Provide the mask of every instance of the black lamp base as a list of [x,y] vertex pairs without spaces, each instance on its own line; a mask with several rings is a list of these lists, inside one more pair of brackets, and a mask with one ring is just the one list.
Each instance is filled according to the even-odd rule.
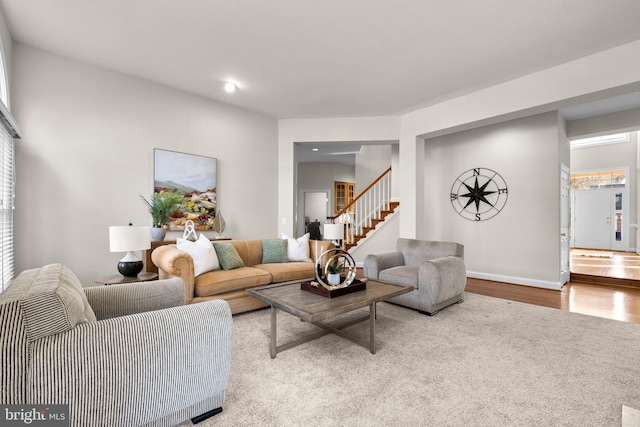
[[142,271],[143,267],[143,260],[137,261],[120,261],[117,266],[119,273],[126,277],[136,277]]

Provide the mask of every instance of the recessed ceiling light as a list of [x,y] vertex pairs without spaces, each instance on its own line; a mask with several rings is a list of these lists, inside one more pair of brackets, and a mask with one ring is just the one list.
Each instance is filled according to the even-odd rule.
[[316,152],[320,150],[317,148],[312,148],[312,151]]
[[227,93],[231,93],[235,92],[238,88],[236,84],[231,82],[226,82],[224,85],[224,89]]

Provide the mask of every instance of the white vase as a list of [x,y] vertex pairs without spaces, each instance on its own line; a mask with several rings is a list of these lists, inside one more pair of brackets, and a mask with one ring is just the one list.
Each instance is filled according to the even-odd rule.
[[327,279],[330,285],[336,285],[340,284],[341,280],[340,279],[340,275],[336,273],[331,273],[327,275]]
[[162,228],[158,227],[153,227],[150,229],[151,237],[151,241],[163,241],[165,237],[166,233],[166,230],[163,226]]

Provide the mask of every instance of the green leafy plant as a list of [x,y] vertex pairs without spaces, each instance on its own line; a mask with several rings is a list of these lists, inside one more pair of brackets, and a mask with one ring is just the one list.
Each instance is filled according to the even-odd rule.
[[168,223],[175,212],[185,206],[185,201],[183,195],[173,191],[169,192],[159,191],[161,192],[154,192],[150,200],[147,199],[141,195],[139,196],[147,206],[148,210],[152,217],[153,226],[159,228],[163,227]]
[[343,263],[337,262],[332,258],[329,262],[326,267],[328,273],[333,274],[340,274],[342,271],[344,266]]

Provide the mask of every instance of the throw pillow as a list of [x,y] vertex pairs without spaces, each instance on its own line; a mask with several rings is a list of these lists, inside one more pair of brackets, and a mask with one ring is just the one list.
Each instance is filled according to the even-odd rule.
[[176,248],[187,253],[193,258],[194,266],[194,276],[198,276],[206,272],[220,269],[220,264],[215,250],[210,240],[201,233],[200,236],[195,242],[181,238],[177,238]]
[[282,233],[282,238],[287,240],[287,249],[288,257],[289,261],[312,262],[310,257],[309,240],[310,234],[308,233],[301,237],[296,239],[288,236],[284,233]]
[[222,269],[227,270],[243,267],[244,263],[242,259],[233,245],[229,243],[214,242],[213,244],[217,253]]
[[262,261],[263,264],[274,263],[284,263],[288,262],[287,245],[287,239],[283,240],[262,240],[262,254],[263,252]]

